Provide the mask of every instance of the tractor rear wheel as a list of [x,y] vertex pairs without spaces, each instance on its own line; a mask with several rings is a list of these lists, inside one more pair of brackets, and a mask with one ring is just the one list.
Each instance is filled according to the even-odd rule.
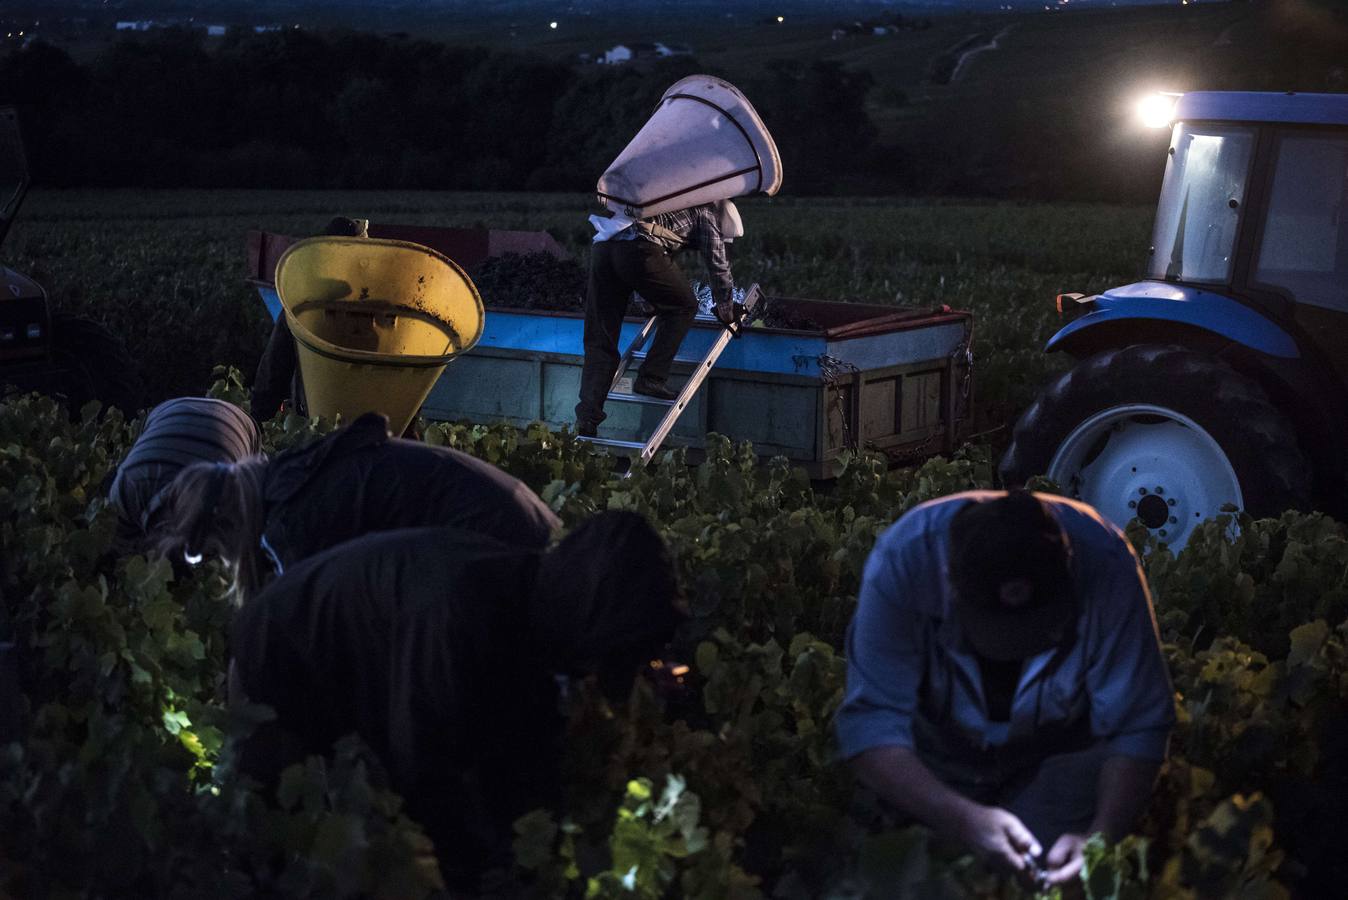
[[1197,524],[1216,515],[1229,503],[1256,516],[1277,515],[1289,508],[1309,509],[1312,470],[1286,417],[1275,408],[1259,385],[1213,356],[1177,346],[1137,345],[1104,351],[1083,361],[1052,383],[1020,418],[999,469],[1007,485],[1022,485],[1034,475],[1045,475],[1071,496],[1092,505],[1119,526],[1135,518],[1173,549],[1182,547]]
[[55,313],[51,319],[51,344],[53,360],[62,371],[58,393],[64,394],[72,415],[91,400],[99,400],[105,407],[117,407],[128,416],[134,416],[139,410],[143,392],[134,364],[123,343],[100,323],[84,317]]

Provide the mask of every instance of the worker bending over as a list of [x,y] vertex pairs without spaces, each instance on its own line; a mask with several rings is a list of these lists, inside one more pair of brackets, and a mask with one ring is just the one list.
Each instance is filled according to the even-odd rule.
[[154,408],[147,417],[144,428],[119,466],[109,489],[109,505],[118,515],[118,538],[128,552],[142,551],[162,522],[168,487],[183,469],[197,463],[233,463],[258,453],[261,447],[258,425],[248,414],[234,404],[210,398],[186,397],[167,401]]
[[657,328],[632,389],[634,393],[671,401],[678,394],[666,384],[673,360],[698,311],[698,300],[673,258],[677,252],[695,247],[701,254],[707,269],[718,317],[725,324],[733,324],[733,282],[725,245],[743,234],[741,220],[733,202],[725,200],[635,220],[618,215],[607,218],[590,216],[597,232],[592,247],[584,328],[584,355],[579,402],[576,408],[577,434],[592,437],[606,416],[602,410],[620,359],[619,338],[630,295],[636,292],[656,310]]
[[371,412],[316,442],[278,454],[273,460],[258,455],[235,463],[196,465],[181,471],[169,490],[159,544],[167,553],[183,553],[193,560],[206,555],[219,556],[235,569],[236,592],[241,601],[257,591],[268,578],[327,548],[371,532],[421,526],[450,525],[487,535],[514,545],[537,548],[546,544],[560,520],[525,484],[485,462],[457,450],[389,437],[386,417]]
[[286,571],[235,616],[232,639],[231,699],[271,705],[278,717],[243,743],[241,769],[271,785],[285,766],[330,750],[334,741],[354,731],[381,759],[410,816],[427,829],[449,888],[477,896],[484,871],[510,868],[512,822],[527,811],[559,804],[562,725],[559,678],[598,674],[601,683],[625,696],[638,669],[660,654],[680,617],[674,569],[664,542],[639,514],[607,511],[584,523],[546,553],[447,528],[421,528],[371,535],[337,546]]
[[867,561],[858,606],[847,637],[848,673],[845,699],[835,722],[841,751],[861,780],[899,811],[1016,870],[1039,870],[1047,881],[1060,884],[1078,875],[1083,843],[1094,831],[1118,840],[1146,806],[1175,718],[1172,689],[1159,643],[1151,601],[1137,558],[1123,535],[1085,504],[1049,496],[984,491],[959,494],[919,505],[883,534]]

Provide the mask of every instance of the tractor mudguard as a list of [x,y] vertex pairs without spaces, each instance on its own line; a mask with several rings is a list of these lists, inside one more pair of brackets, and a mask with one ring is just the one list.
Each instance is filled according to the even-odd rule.
[[1293,337],[1272,320],[1249,306],[1227,296],[1193,287],[1154,281],[1145,281],[1108,290],[1090,303],[1090,311],[1058,331],[1048,342],[1045,351],[1068,350],[1087,341],[1087,334],[1103,328],[1117,328],[1121,323],[1131,320],[1158,323],[1170,322],[1206,331],[1270,356],[1288,359],[1299,359],[1301,354]]
[[6,267],[0,265],[0,302],[15,300],[36,300],[45,301],[46,294],[42,287],[35,281],[27,276]]

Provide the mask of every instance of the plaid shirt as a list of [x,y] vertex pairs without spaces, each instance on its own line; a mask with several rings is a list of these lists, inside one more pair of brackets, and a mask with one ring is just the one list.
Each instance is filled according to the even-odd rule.
[[[723,238],[713,204],[704,204],[689,208],[660,214],[638,221],[634,226],[639,238],[653,242],[673,252],[694,246],[700,252],[707,267],[713,299],[717,303],[729,302],[733,293],[733,281],[726,250],[726,242]],[[656,235],[643,226],[655,225],[666,231]]]

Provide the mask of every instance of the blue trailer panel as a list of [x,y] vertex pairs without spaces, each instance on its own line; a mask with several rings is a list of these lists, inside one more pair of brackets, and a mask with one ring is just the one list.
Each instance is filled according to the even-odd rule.
[[[946,309],[916,309],[786,298],[765,298],[769,304],[785,304],[809,329],[750,327],[726,349],[665,443],[689,448],[696,457],[710,431],[752,443],[762,456],[782,455],[808,468],[815,477],[829,477],[840,454],[852,445],[878,449],[904,461],[955,448],[960,423],[972,410],[971,313]],[[573,424],[583,355],[582,314],[488,307],[483,335],[477,346],[450,364],[425,400],[421,413],[430,420],[500,421],[522,426],[539,420],[556,429]],[[640,442],[658,426],[666,407],[610,398],[599,436]],[[253,232],[249,237],[249,277],[273,318],[282,310],[273,281],[274,259],[292,238]],[[679,387],[719,336],[722,327],[711,316],[698,316],[677,355],[671,381]],[[632,316],[622,326],[621,345],[628,345],[645,321]],[[427,245],[437,239],[437,229],[421,229]]]
[[[870,305],[795,300],[792,307],[805,316],[835,324],[810,331],[751,327],[725,351],[666,443],[700,450],[709,431],[752,442],[760,455],[783,455],[824,477],[850,441],[894,453],[950,450],[956,438],[956,421],[968,408],[970,379],[966,353],[971,314],[946,310],[904,310]],[[573,423],[583,356],[581,314],[491,308],[482,342],[447,369],[422,407],[427,418],[502,421],[522,425],[539,420],[557,429]],[[658,425],[665,407],[610,399],[599,436],[640,441]],[[672,381],[677,388],[721,331],[714,317],[698,317],[676,358]],[[630,317],[623,325],[622,344],[632,341],[644,320]],[[831,360],[842,373],[830,380],[820,366]]]

